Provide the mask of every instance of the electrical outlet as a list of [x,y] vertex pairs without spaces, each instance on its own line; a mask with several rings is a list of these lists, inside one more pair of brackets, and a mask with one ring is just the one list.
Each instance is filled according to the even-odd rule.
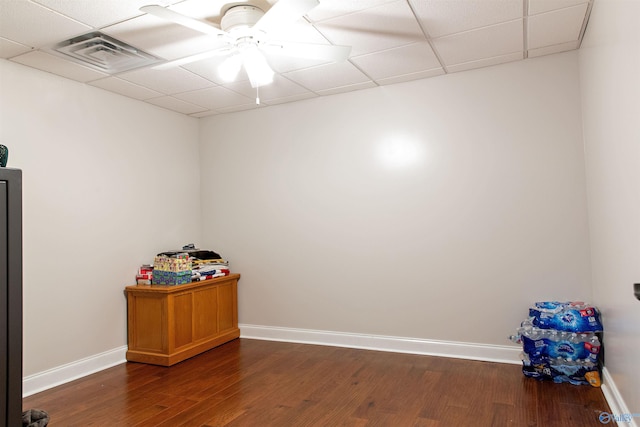
[[635,283],[634,286],[634,292],[635,296],[639,301],[640,299],[640,283]]

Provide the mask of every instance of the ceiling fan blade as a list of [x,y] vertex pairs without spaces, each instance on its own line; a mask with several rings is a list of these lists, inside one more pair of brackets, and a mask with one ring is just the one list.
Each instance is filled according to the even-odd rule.
[[159,70],[164,70],[174,68],[183,65],[195,62],[217,56],[225,55],[231,52],[234,49],[230,47],[226,48],[216,49],[178,59],[161,64],[151,67],[152,69]]
[[153,15],[161,19],[166,20],[203,33],[216,36],[227,35],[226,32],[212,25],[202,21],[192,18],[186,16],[174,11],[158,5],[148,5],[140,8],[140,11]]
[[278,0],[252,28],[256,30],[267,32],[280,27],[293,23],[320,4],[318,0]]
[[279,54],[299,58],[323,60],[331,62],[340,62],[344,61],[348,58],[351,51],[351,46],[341,46],[320,44],[302,43],[283,41],[273,41],[260,47],[270,54]]

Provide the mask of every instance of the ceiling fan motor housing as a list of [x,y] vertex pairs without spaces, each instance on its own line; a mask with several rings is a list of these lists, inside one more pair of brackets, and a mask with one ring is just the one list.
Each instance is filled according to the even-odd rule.
[[262,10],[254,6],[246,5],[240,5],[238,6],[234,6],[227,10],[221,20],[221,30],[228,32],[232,32],[236,30],[250,29],[265,14]]

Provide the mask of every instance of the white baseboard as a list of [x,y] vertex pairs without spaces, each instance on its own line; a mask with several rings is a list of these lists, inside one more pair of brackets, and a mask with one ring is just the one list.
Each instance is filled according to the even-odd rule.
[[615,384],[612,377],[605,366],[602,373],[603,375],[601,388],[607,402],[611,410],[611,414],[616,420],[619,419],[618,424],[630,427],[638,427],[637,420],[639,420],[639,414],[632,414],[626,404]]
[[413,338],[324,331],[242,324],[238,326],[241,331],[241,338],[246,338],[323,345],[373,350],[448,357],[504,363],[521,364],[520,354],[522,350],[520,346],[508,346],[432,340]]
[[57,367],[31,375],[23,377],[23,398],[31,395],[97,372],[125,362],[125,355],[127,350],[127,346],[123,346]]

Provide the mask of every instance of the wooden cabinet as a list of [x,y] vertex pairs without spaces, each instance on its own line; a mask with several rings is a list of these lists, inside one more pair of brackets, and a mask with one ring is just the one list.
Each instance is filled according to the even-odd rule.
[[239,273],[227,276],[188,284],[172,286],[152,285],[126,286],[128,309],[128,350],[125,357],[130,361],[169,366],[239,337],[237,302],[237,283],[240,277]]

